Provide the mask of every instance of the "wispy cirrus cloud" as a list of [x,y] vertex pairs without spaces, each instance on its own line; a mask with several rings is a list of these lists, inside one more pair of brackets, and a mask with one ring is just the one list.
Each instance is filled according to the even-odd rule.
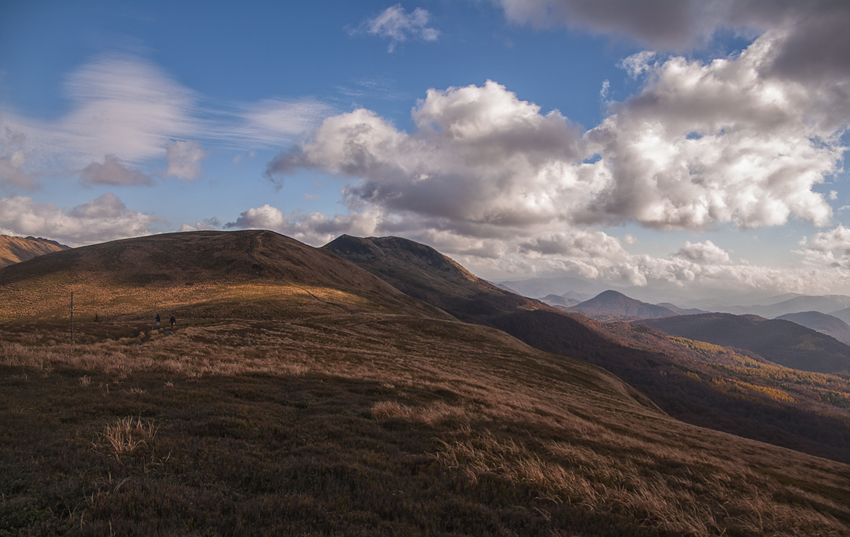
[[197,95],[180,85],[152,64],[136,57],[111,55],[96,58],[70,75],[65,88],[71,101],[71,109],[67,114],[52,121],[38,120],[24,117],[9,109],[0,109],[0,129],[8,135],[0,140],[0,154],[12,151],[15,174],[27,174],[31,178],[82,173],[83,182],[89,184],[149,185],[150,181],[125,166],[165,156],[167,143],[174,137],[182,138],[198,134],[204,129],[196,114]]
[[105,55],[96,58],[70,74],[64,88],[72,104],[68,114],[49,121],[24,117],[11,109],[0,107],[0,185],[12,190],[38,188],[40,179],[65,175],[80,175],[84,184],[149,185],[151,179],[133,168],[144,163],[164,162],[165,174],[187,181],[198,177],[207,151],[202,148],[200,140],[246,151],[288,144],[335,112],[332,106],[311,98],[289,100],[269,99],[249,104],[232,103],[213,108],[201,106],[203,96],[181,85],[156,65],[137,56]]
[[172,137],[190,137],[201,130],[201,122],[196,116],[198,96],[175,81],[154,65],[136,57],[104,56],[86,65],[71,75],[67,84],[68,92],[74,103],[70,113],[55,123],[57,133],[54,138],[41,131],[39,137],[74,160],[82,159],[91,161],[93,155],[111,154],[131,163],[163,155],[167,141]]
[[277,147],[291,143],[320,124],[323,119],[337,112],[333,105],[311,98],[289,100],[283,99],[265,99],[255,103],[238,105],[235,112],[227,114],[231,118],[216,126],[214,131],[207,134],[229,144],[247,148],[266,148]]

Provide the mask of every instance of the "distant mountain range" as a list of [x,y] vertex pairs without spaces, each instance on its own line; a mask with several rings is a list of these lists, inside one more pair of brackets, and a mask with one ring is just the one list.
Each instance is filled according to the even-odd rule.
[[775,363],[800,370],[825,373],[850,372],[850,347],[834,338],[787,320],[770,320],[752,315],[737,315],[725,313],[709,313],[703,314],[644,320],[641,324],[664,331],[669,334],[729,347],[749,350]]
[[830,315],[839,319],[848,324],[850,324],[850,308],[846,308],[841,310],[831,312]]
[[500,282],[515,292],[527,297],[542,297],[550,295],[562,296],[583,301],[607,289],[607,285],[574,277],[564,276],[563,277],[539,278]]
[[808,296],[800,295],[772,304],[729,308],[729,313],[752,314],[771,319],[789,314],[815,311],[832,315],[836,312],[850,308],[850,297],[842,295]]
[[0,268],[31,259],[38,256],[67,249],[69,249],[69,247],[48,239],[32,237],[13,237],[4,235],[0,235]]
[[[688,304],[686,308],[672,307],[671,302],[678,302],[677,296],[671,292],[663,292],[653,295],[644,288],[627,287],[618,287],[612,290],[631,296],[639,296],[644,301],[662,306],[679,314],[696,314],[710,312],[719,312],[739,314],[752,314],[771,319],[791,313],[814,311],[835,316],[850,324],[850,296],[842,295],[813,296],[790,293],[767,297],[754,293],[739,294],[734,297],[716,297],[700,299],[687,298],[682,300]],[[575,299],[579,302],[585,301],[611,288],[605,284],[569,276],[561,277],[535,278],[502,282],[497,285],[516,293],[541,300],[555,306],[563,306],[556,297]]]

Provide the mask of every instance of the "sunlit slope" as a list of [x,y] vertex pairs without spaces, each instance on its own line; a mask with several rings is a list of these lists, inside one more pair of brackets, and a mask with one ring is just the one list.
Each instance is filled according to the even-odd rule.
[[44,239],[31,237],[13,237],[4,235],[0,235],[0,268],[13,264],[28,260],[38,256],[67,249],[67,247],[63,246],[56,242]]
[[230,316],[265,317],[279,315],[294,315],[301,311],[325,311],[326,304],[335,304],[338,311],[394,311],[447,318],[444,313],[410,298],[359,268],[325,252],[270,231],[204,232],[168,234],[114,241],[60,252],[0,269],[0,290],[4,299],[0,309],[0,320],[61,319],[70,316],[70,296],[73,291],[75,313],[80,319],[94,317],[152,318],[154,307],[170,315],[225,317]]

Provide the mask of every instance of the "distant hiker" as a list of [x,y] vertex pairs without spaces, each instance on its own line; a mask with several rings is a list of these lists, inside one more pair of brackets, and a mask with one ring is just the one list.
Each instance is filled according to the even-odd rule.
[[172,330],[174,329],[176,323],[176,319],[174,315],[172,315],[170,319],[170,322]]
[[155,326],[158,328],[160,325],[161,319],[160,314],[157,313],[155,317]]

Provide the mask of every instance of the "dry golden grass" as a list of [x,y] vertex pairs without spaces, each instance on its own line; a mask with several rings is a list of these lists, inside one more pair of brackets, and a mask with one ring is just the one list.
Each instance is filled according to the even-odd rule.
[[[682,535],[841,535],[850,532],[850,470],[846,465],[691,426],[670,419],[606,373],[589,365],[533,350],[495,330],[458,323],[379,313],[357,314],[332,313],[283,321],[231,321],[179,328],[174,334],[125,343],[109,339],[76,345],[60,342],[58,332],[1,332],[0,364],[5,370],[25,372],[29,380],[52,377],[64,370],[73,371],[80,390],[96,390],[104,397],[145,397],[149,391],[133,382],[154,375],[172,384],[210,382],[214,379],[267,375],[280,380],[332,378],[371,383],[394,397],[377,399],[368,408],[369,418],[390,427],[420,427],[431,432],[436,442],[427,454],[474,496],[510,496],[520,489],[534,518],[555,531],[566,509],[604,518],[619,530]],[[146,461],[166,459],[151,446],[157,431],[152,420],[119,416],[97,434],[97,448],[121,460],[143,447]]]
[[0,235],[0,267],[6,266],[33,258],[37,256],[58,251],[65,249],[56,242],[38,238],[28,237],[13,237]]
[[378,306],[359,296],[333,289],[263,281],[213,285],[209,284],[176,288],[171,286],[149,287],[128,290],[120,285],[110,286],[93,283],[59,284],[45,288],[42,281],[32,287],[22,286],[5,294],[6,307],[0,308],[0,322],[16,321],[23,322],[48,319],[70,323],[70,297],[74,291],[74,313],[76,321],[90,321],[95,318],[128,322],[153,320],[154,308],[161,313],[177,313],[181,321],[195,316],[207,318],[228,318],[241,316],[260,318],[267,314],[286,315],[289,311],[310,314],[326,313],[329,305],[340,311],[375,310]]
[[157,430],[152,421],[148,420],[143,423],[140,417],[123,417],[117,419],[114,424],[105,426],[99,438],[100,442],[95,446],[107,448],[116,455],[132,453],[139,447],[149,447],[154,440]]

